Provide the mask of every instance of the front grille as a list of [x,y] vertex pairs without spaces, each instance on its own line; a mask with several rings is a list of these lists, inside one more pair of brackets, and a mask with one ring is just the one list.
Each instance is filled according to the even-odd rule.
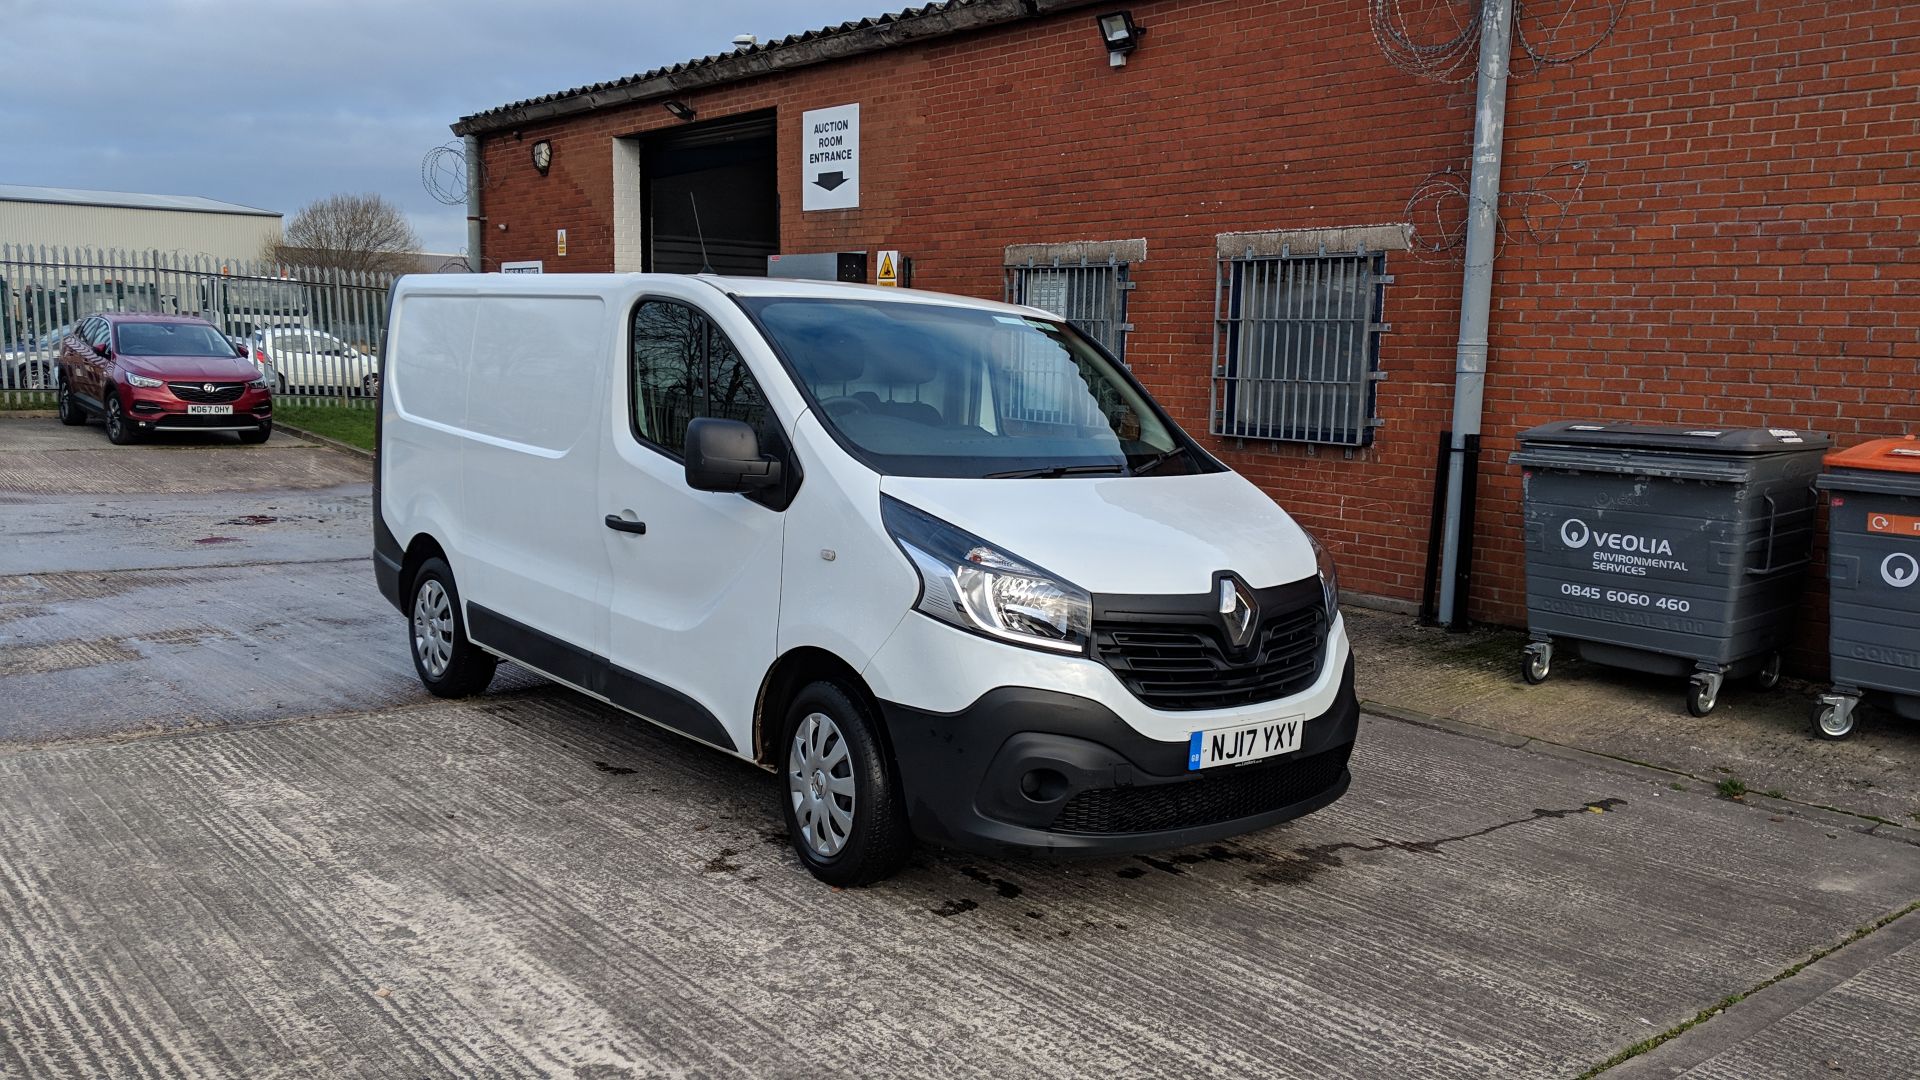
[[[183,383],[169,383],[169,388],[176,397],[185,402],[215,404],[236,401],[245,390],[245,383]],[[210,384],[214,389],[210,392],[204,388]]]
[[1304,758],[1284,759],[1274,764],[1252,764],[1196,774],[1192,779],[1160,785],[1093,789],[1079,793],[1069,800],[1051,827],[1056,832],[1105,834],[1166,831],[1215,824],[1263,814],[1313,798],[1339,782],[1349,760],[1351,743]]
[[1209,615],[1111,613],[1094,621],[1094,652],[1135,696],[1152,708],[1171,711],[1231,708],[1284,698],[1308,689],[1318,677],[1327,627],[1317,579],[1309,593],[1294,592],[1290,604],[1268,613],[1252,646],[1245,653],[1230,650],[1218,619]]

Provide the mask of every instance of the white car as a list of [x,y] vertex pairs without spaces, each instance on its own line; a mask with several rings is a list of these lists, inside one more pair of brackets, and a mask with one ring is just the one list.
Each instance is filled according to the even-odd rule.
[[72,325],[68,325],[10,346],[0,353],[0,389],[51,389],[54,385],[54,374],[57,367],[62,340],[72,331]]
[[1327,806],[1346,790],[1359,710],[1331,560],[1282,508],[1183,432],[1120,364],[1059,317],[1034,309],[895,288],[707,275],[408,276],[395,284],[374,493],[376,581],[406,618],[412,658],[426,688],[443,697],[481,692],[503,658],[777,774],[786,830],[803,865],[836,886],[873,882],[904,865],[913,837],[969,850],[1122,853],[1191,845],[1267,826]]
[[378,393],[379,365],[376,359],[340,338],[326,332],[302,327],[274,327],[256,330],[248,339],[256,365],[275,372],[275,389],[281,393],[300,389],[347,390],[368,396]]

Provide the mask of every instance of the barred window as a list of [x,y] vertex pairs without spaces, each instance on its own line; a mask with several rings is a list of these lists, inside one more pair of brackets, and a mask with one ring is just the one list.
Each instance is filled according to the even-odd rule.
[[1211,431],[1215,435],[1356,447],[1370,444],[1375,426],[1375,384],[1379,378],[1379,338],[1387,328],[1381,320],[1387,276],[1384,253],[1221,257],[1218,264]]
[[1102,262],[1009,264],[1006,268],[1006,297],[1009,302],[1039,308],[1061,317],[1095,340],[1117,359],[1125,363],[1125,334],[1131,327],[1126,321],[1126,299],[1130,286],[1127,263],[1113,260]]

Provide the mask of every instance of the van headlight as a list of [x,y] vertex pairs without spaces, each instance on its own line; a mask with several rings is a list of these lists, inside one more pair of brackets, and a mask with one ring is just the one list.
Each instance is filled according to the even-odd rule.
[[960,628],[1020,645],[1064,653],[1085,654],[1090,639],[1091,599],[1086,591],[997,548],[976,536],[883,494],[882,515],[884,525],[917,570],[922,583],[915,609]]
[[1306,534],[1316,558],[1317,570],[1323,592],[1323,598],[1328,627],[1338,618],[1339,591],[1336,565],[1328,549],[1308,531]]

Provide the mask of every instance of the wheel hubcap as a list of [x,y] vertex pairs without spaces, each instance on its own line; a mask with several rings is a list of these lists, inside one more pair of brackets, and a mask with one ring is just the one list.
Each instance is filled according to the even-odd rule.
[[787,771],[792,808],[803,839],[810,850],[821,856],[834,856],[847,844],[853,822],[855,791],[850,752],[844,735],[829,716],[817,712],[808,714],[798,726],[790,752]]
[[453,624],[450,599],[438,580],[428,580],[417,590],[412,619],[414,649],[422,665],[432,677],[438,678],[444,674],[450,664],[453,642]]

